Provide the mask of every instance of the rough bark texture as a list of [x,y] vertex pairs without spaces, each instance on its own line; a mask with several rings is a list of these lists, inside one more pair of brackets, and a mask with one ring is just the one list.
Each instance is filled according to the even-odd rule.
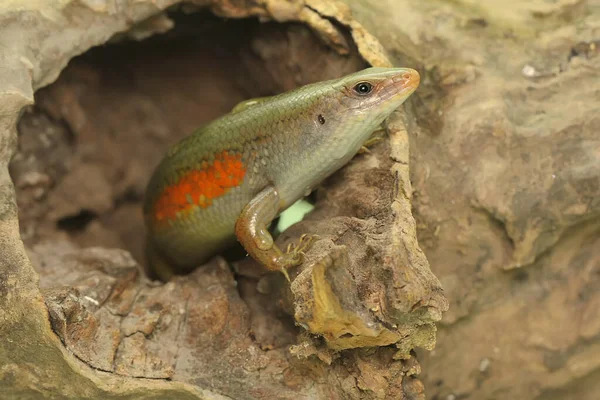
[[[0,336],[0,393],[3,398],[336,398],[422,399],[424,395],[413,347],[434,348],[435,325],[449,305],[418,244],[410,200],[412,191],[408,167],[408,137],[413,118],[399,112],[390,120],[387,139],[334,176],[315,194],[316,212],[278,237],[282,246],[306,232],[321,235],[289,285],[277,274],[267,274],[249,259],[227,262],[219,257],[189,275],[164,284],[148,281],[141,271],[143,229],[139,206],[147,178],[167,146],[245,98],[273,94],[313,81],[344,75],[368,65],[390,65],[381,45],[351,16],[346,5],[335,1],[199,1],[161,13],[176,1],[79,1],[23,4],[15,1],[0,6],[0,162]],[[114,44],[93,50],[67,63],[93,46],[109,42]],[[17,194],[9,177],[7,163],[13,154],[10,170]],[[225,20],[214,16],[225,17],[257,19]]]
[[384,43],[397,64],[420,64],[426,78],[408,107],[417,114],[415,133],[410,139],[413,209],[418,225],[419,240],[451,303],[440,327],[435,351],[420,354],[428,396],[435,399],[597,399],[600,392],[600,21],[600,4],[597,0],[476,2],[472,1],[435,2],[377,1],[351,1],[354,16]]

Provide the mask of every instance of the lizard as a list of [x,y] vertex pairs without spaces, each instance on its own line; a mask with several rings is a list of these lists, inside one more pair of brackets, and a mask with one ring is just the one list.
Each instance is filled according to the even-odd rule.
[[150,271],[163,280],[167,280],[174,274],[188,273],[238,240],[249,255],[269,270],[282,272],[290,280],[286,269],[302,264],[304,254],[316,236],[302,235],[297,245],[289,245],[285,252],[277,246],[268,230],[270,223],[283,211],[310,192],[326,178],[346,164],[359,152],[374,130],[415,91],[421,81],[418,72],[409,68],[390,68],[372,67],[340,78],[306,85],[279,95],[248,100],[239,104],[229,113],[207,124],[171,147],[150,178],[144,198],[143,212],[146,229],[146,256]]

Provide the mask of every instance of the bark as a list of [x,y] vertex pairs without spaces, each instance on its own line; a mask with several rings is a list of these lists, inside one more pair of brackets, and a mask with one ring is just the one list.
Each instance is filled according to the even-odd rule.
[[380,39],[397,64],[420,63],[424,82],[406,109],[416,114],[414,135],[410,135],[411,175],[414,191],[413,210],[417,223],[419,240],[450,301],[450,308],[441,322],[435,352],[419,354],[428,397],[442,399],[596,399],[599,391],[600,289],[600,53],[600,3],[596,1],[416,2],[392,0],[377,2],[351,1],[354,16]]

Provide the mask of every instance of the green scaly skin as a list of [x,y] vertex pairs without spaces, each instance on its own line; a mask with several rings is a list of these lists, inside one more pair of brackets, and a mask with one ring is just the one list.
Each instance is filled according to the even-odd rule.
[[[302,262],[302,253],[310,244],[312,237],[303,237],[298,245],[283,251],[277,247],[267,229],[272,220],[288,207],[308,193],[327,177],[347,163],[359,150],[375,129],[414,92],[419,83],[419,75],[415,70],[403,68],[369,68],[342,78],[308,85],[280,95],[242,102],[226,115],[198,130],[173,147],[155,170],[146,192],[144,212],[147,229],[147,254],[150,267],[161,279],[168,279],[172,273],[185,273],[202,264],[234,242],[237,237],[248,253],[268,269],[283,271]],[[224,153],[240,158],[244,173],[243,181],[234,187],[228,187],[222,195],[212,198],[209,206],[199,206],[193,195],[185,194],[189,200],[189,207],[166,221],[156,221],[157,202],[168,187],[178,184],[184,176],[214,162],[216,154]],[[192,185],[191,193],[197,193],[199,189]]]

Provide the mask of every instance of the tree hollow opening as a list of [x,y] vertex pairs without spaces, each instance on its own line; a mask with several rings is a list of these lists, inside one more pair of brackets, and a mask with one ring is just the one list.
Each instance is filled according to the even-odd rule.
[[249,98],[272,95],[312,82],[341,76],[363,68],[365,64],[354,48],[349,55],[340,55],[328,47],[307,27],[301,24],[260,23],[257,19],[225,20],[205,11],[190,13],[177,11],[167,14],[175,25],[168,31],[137,42],[126,35],[120,35],[103,46],[97,47],[72,60],[55,83],[36,92],[35,105],[26,110],[19,123],[19,149],[11,164],[11,174],[16,185],[22,238],[29,248],[38,243],[65,239],[80,247],[93,246],[127,249],[140,264],[144,264],[143,249],[144,230],[141,205],[148,178],[168,147],[204,124],[228,112],[239,102]]

